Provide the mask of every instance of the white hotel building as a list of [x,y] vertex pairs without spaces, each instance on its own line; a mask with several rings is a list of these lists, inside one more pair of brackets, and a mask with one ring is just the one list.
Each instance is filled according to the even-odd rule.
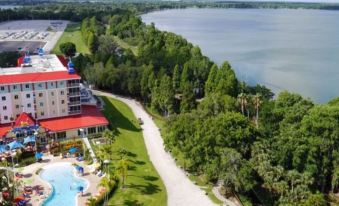
[[[36,123],[50,128],[46,129],[56,132],[64,132],[70,129],[77,129],[97,126],[100,128],[108,124],[107,120],[100,113],[96,113],[94,109],[87,106],[81,106],[80,82],[81,78],[75,71],[72,63],[67,64],[67,61],[62,57],[53,55],[38,56],[23,57],[18,60],[18,67],[6,68],[0,68],[0,137],[4,135],[9,128],[22,113],[28,114]],[[54,126],[59,122],[63,122],[70,125],[64,125]],[[99,132],[103,129],[95,129],[95,132]],[[85,109],[89,111],[81,111]]]

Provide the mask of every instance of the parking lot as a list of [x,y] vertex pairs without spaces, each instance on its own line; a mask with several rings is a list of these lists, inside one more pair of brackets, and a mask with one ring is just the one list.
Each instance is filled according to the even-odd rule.
[[53,49],[54,46],[62,34],[68,23],[68,21],[34,20],[23,20],[21,21],[12,21],[4,22],[0,24],[0,52],[7,51],[16,51],[20,48],[27,48],[31,51],[35,51],[39,47],[44,47],[45,51],[48,52]]
[[0,41],[0,52],[11,51],[18,51],[20,47],[22,49],[26,48],[32,53],[36,53],[38,48],[45,47],[43,46],[47,43],[46,42],[34,41]]

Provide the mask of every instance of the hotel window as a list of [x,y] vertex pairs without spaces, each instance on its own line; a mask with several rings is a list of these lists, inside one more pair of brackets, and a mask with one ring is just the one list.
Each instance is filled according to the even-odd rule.
[[91,134],[95,134],[96,132],[96,127],[90,127],[92,128],[88,128],[88,134],[90,135]]
[[4,120],[8,120],[8,116],[4,116]]
[[54,96],[54,92],[51,92],[51,96]]
[[13,89],[16,90],[17,86],[15,85],[13,85]]
[[65,100],[61,100],[61,104],[64,104],[65,102]]
[[56,102],[52,101],[52,105],[56,104],[54,103]]
[[14,95],[14,99],[18,99],[20,97],[18,95]]
[[6,101],[6,97],[4,96],[2,96],[2,101]]
[[3,109],[4,111],[7,110],[7,106],[3,106]]
[[0,87],[2,92],[3,91],[5,90],[5,87],[3,86]]
[[17,108],[15,109],[19,109],[19,105],[14,106]]
[[44,112],[41,112],[40,115],[43,116],[44,116]]
[[40,102],[39,106],[40,104],[40,107],[43,107],[43,102]]
[[43,95],[43,93],[39,93],[39,97],[42,97]]
[[26,94],[26,98],[30,98],[30,94]]
[[63,95],[64,95],[64,91],[61,91],[60,94]]
[[25,87],[27,90],[29,88],[29,84],[26,84]]
[[62,139],[66,138],[66,132],[58,132],[57,135],[57,139]]
[[31,106],[30,102],[29,104],[28,102],[27,107],[30,108]]

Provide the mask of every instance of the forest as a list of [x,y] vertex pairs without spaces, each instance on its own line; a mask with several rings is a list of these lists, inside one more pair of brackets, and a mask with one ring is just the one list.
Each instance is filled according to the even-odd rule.
[[[136,98],[168,120],[163,132],[166,149],[177,157],[182,157],[185,161],[185,169],[191,173],[203,176],[213,183],[222,183],[226,196],[236,193],[242,197],[246,205],[277,205],[286,206],[299,205],[306,206],[338,204],[335,195],[339,191],[339,97],[325,104],[316,104],[300,95],[285,91],[275,96],[268,88],[261,85],[251,86],[237,79],[230,63],[226,61],[221,65],[217,65],[201,53],[200,49],[178,35],[156,29],[154,25],[145,25],[137,15],[150,9],[160,9],[158,4],[134,4],[130,3],[108,7],[83,4],[77,8],[73,5],[55,4],[48,6],[35,6],[12,10],[0,11],[0,20],[41,18],[50,19],[64,19],[81,22],[82,38],[91,51],[89,55],[80,54],[72,59],[83,79],[100,89]],[[117,38],[137,50],[123,48],[117,43]]]

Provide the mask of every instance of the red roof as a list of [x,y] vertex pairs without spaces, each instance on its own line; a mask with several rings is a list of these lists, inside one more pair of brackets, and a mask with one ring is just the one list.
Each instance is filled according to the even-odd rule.
[[0,137],[4,137],[6,134],[12,130],[12,128],[11,124],[1,124],[0,127]]
[[58,71],[54,72],[39,72],[35,73],[17,74],[5,75],[1,75],[0,80],[0,84],[13,84],[17,83],[34,82],[40,82],[58,80],[78,79],[81,77],[77,74],[69,74],[68,71]]
[[20,114],[15,121],[15,123],[14,127],[19,127],[31,125],[35,125],[35,123],[32,117],[26,113],[24,112]]
[[103,115],[97,108],[96,106],[82,106],[82,114],[78,115],[62,117],[49,119],[40,120],[39,123],[41,126],[54,132],[63,131],[72,129],[76,129],[90,127],[105,125],[109,124],[107,120]]

